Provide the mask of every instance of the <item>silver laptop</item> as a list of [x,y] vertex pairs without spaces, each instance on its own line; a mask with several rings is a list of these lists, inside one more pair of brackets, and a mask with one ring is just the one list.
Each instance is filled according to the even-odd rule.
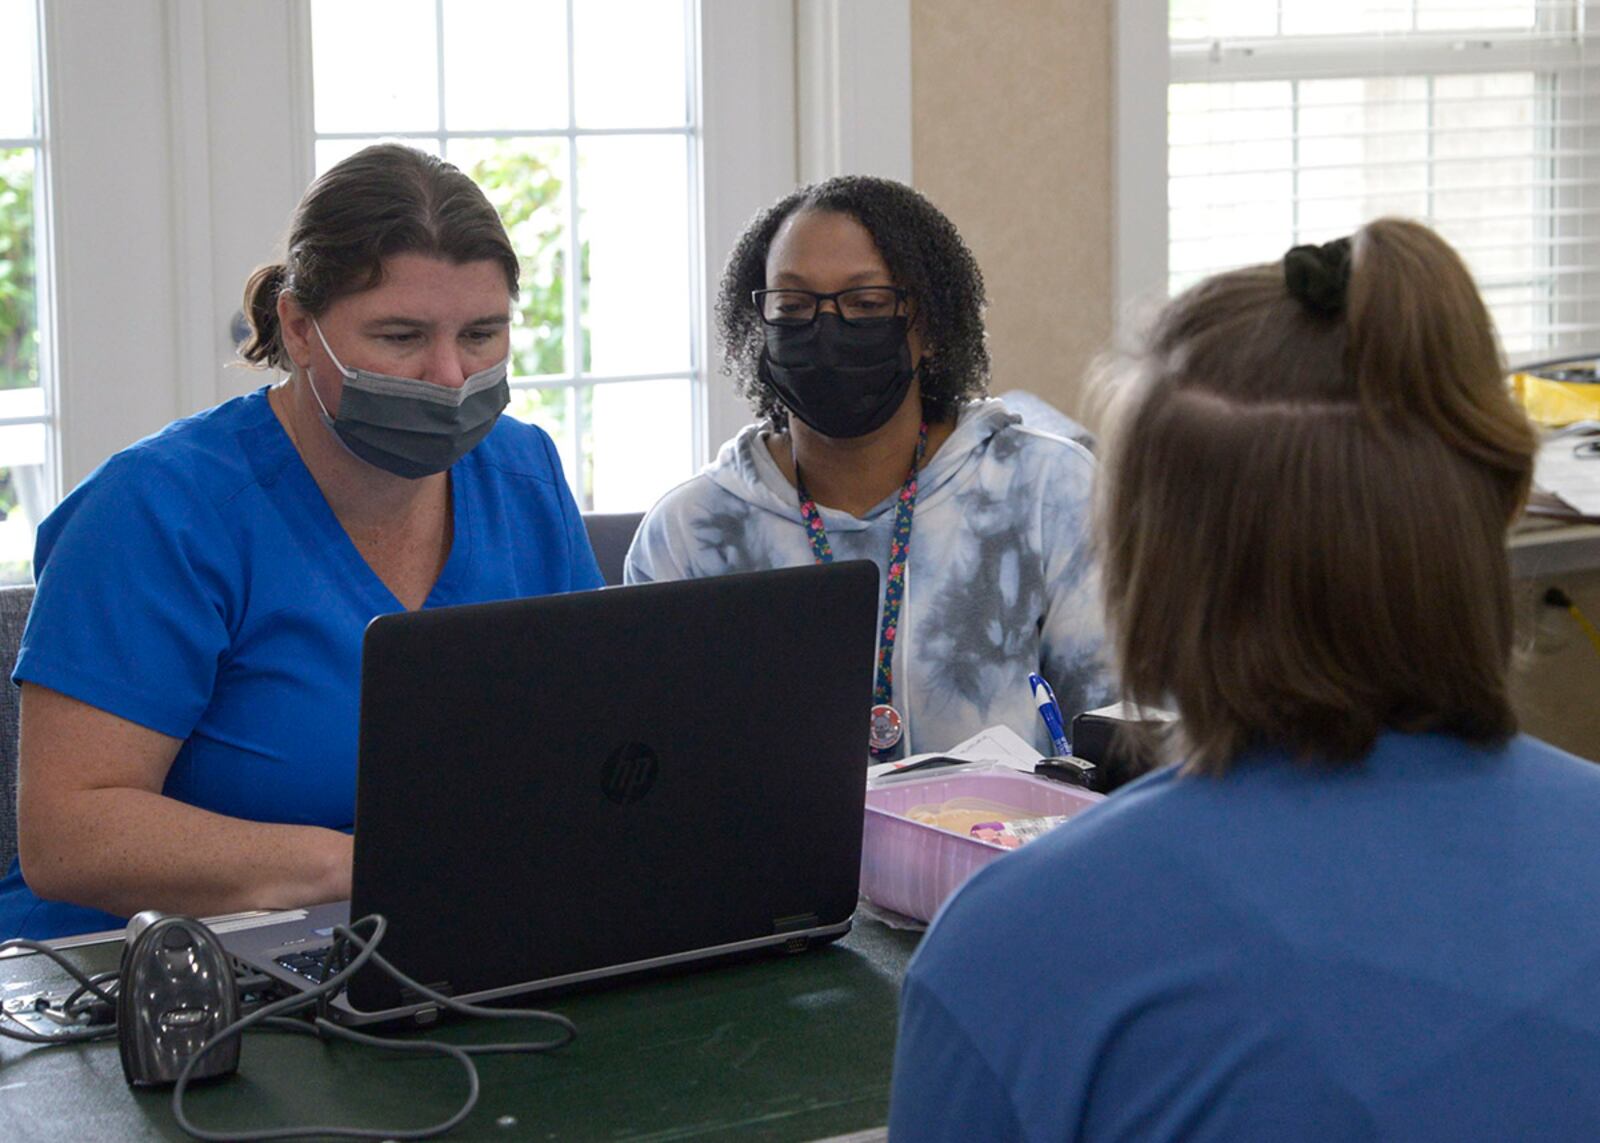
[[[364,642],[352,901],[223,924],[222,942],[237,959],[292,988],[308,989],[323,977],[333,924],[379,912],[390,924],[380,951],[404,973],[441,992],[469,1002],[504,998],[759,950],[799,951],[847,933],[857,897],[878,580],[874,564],[851,562],[396,614],[373,620]],[[367,966],[332,1007],[332,1017],[349,1024],[432,1017],[435,1006]]]

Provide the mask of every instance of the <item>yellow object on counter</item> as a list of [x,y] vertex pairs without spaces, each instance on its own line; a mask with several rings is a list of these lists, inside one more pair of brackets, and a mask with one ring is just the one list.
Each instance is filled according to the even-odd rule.
[[1594,362],[1571,362],[1555,367],[1513,374],[1510,379],[1514,396],[1535,423],[1545,427],[1558,428],[1583,419],[1600,419],[1600,375]]

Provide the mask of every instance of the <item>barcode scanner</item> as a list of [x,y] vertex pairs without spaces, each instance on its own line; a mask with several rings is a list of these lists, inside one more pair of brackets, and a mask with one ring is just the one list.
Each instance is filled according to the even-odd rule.
[[[200,921],[146,910],[130,919],[121,963],[117,999],[117,1025],[120,1054],[126,1081],[135,1087],[174,1084],[187,1061],[208,1039],[238,1020],[239,1004],[231,962],[214,935]],[[238,1067],[241,1040],[236,1036],[212,1050],[193,1069],[190,1079],[197,1080],[232,1074]]]

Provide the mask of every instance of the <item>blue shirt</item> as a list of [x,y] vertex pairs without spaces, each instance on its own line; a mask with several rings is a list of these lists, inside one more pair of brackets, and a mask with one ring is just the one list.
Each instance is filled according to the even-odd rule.
[[1595,1140],[1600,1126],[1600,768],[1525,737],[1482,751],[1445,736],[1385,734],[1362,764],[1340,771],[1258,753],[1221,780],[1160,772],[1126,788],[1070,824],[979,872],[947,905],[913,960],[905,984],[891,1108],[891,1138],[1029,1140]]
[[[183,742],[163,786],[165,795],[222,814],[251,820],[348,828],[352,825],[362,636],[372,617],[404,608],[373,572],[340,524],[272,411],[264,389],[179,422],[108,459],[39,526],[35,564],[38,588],[13,677],[55,690]],[[598,587],[603,583],[552,443],[544,431],[503,416],[486,439],[450,469],[454,541],[425,608]],[[0,935],[54,936],[117,926],[121,919],[99,911],[36,898],[14,865],[0,887]]]

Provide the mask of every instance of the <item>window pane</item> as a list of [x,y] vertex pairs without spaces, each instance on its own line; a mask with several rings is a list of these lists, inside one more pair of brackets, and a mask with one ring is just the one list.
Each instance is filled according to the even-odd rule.
[[[543,425],[556,442],[567,478],[582,506],[643,507],[692,470],[694,388],[687,375],[694,367],[691,160],[690,0],[314,0],[317,157],[318,171],[385,136],[443,155],[475,180],[499,211],[521,261],[520,295],[512,326],[512,416]],[[571,374],[660,378],[651,382],[540,387],[516,383]],[[624,455],[632,450],[652,457],[641,475]],[[643,425],[649,439],[629,436]]]
[[[36,255],[37,217],[42,205],[35,198],[40,153],[34,146],[0,150],[0,420],[35,417],[42,423],[0,425],[0,584],[31,583],[35,526],[53,505],[51,435],[40,368]],[[0,0],[0,137],[22,142],[38,135],[35,98],[38,39],[33,0]]]
[[397,141],[415,149],[436,155],[440,154],[440,145],[436,138],[408,138],[396,140],[391,137],[374,135],[366,138],[345,138],[317,141],[314,148],[316,173],[320,174],[347,157],[368,146],[383,141]]
[[0,0],[0,138],[18,140],[34,137],[36,131],[34,108],[36,38],[33,0]]
[[1417,27],[1422,30],[1467,29],[1531,29],[1536,25],[1536,0],[1508,3],[1503,0],[1416,0],[1417,14]]
[[584,0],[574,5],[574,74],[577,123],[582,127],[642,127],[683,125],[687,120],[685,5],[679,0]]
[[1174,40],[1194,39],[1409,32],[1413,31],[1534,29],[1537,17],[1537,0],[1356,0],[1349,2],[1322,0],[1172,0],[1169,7],[1169,34]]
[[1593,247],[1584,227],[1587,183],[1554,177],[1551,82],[1530,72],[1372,78],[1175,85],[1170,88],[1170,288],[1180,289],[1206,273],[1279,256],[1292,243],[1325,241],[1384,215],[1410,216],[1429,223],[1460,252],[1479,284],[1510,354],[1579,342],[1586,332],[1586,259]]
[[0,151],[0,390],[35,389],[41,384],[39,370],[34,230],[35,226],[35,153],[31,148]]
[[1355,3],[1339,2],[1330,3],[1326,0],[1282,0],[1282,35],[1318,35],[1408,31],[1412,28],[1412,12],[1410,0],[1363,0]]
[[1513,336],[1518,326],[1532,326],[1530,303],[1554,283],[1545,278],[1553,255],[1547,201],[1549,192],[1540,173],[1548,161],[1538,154],[1544,130],[1537,122],[1541,100],[1534,75],[1526,74],[1444,76],[1435,80],[1436,151],[1438,156],[1434,220],[1441,234],[1456,247],[1485,290],[1505,337]]
[[690,382],[682,379],[595,385],[585,390],[579,404],[584,416],[589,471],[586,480],[589,510],[614,512],[647,510],[662,494],[693,474],[691,400]]
[[320,133],[417,131],[438,129],[438,61],[436,11],[433,0],[312,0],[312,21],[315,130]]
[[1277,0],[1171,0],[1169,7],[1169,33],[1172,39],[1207,39],[1223,37],[1262,37],[1277,34]]
[[[49,473],[49,426],[45,424],[0,425],[0,584],[30,582],[35,525],[51,507]],[[45,413],[43,390],[35,388],[0,391],[0,417],[41,416]]]
[[1497,285],[1493,283],[1480,286],[1480,291],[1490,311],[1505,353],[1510,356],[1525,355],[1535,351],[1545,351],[1552,345],[1548,320],[1553,294],[1549,283],[1510,283]]
[[586,347],[586,369],[599,374],[635,374],[686,371],[690,366],[690,295],[687,145],[682,136],[583,138],[579,144],[580,236],[584,247],[586,287],[582,313]]
[[1386,214],[1421,216],[1428,211],[1429,110],[1427,81],[1412,76],[1368,79],[1302,81],[1298,85],[1300,146],[1299,209],[1295,242],[1321,242],[1347,233],[1368,220]]
[[573,435],[576,422],[572,389],[563,387],[539,389],[513,389],[506,414],[518,420],[538,425],[552,437],[562,462],[565,477],[581,507],[583,503],[574,466],[575,449]]
[[446,127],[451,130],[519,130],[565,128],[568,124],[566,5],[564,0],[452,0],[444,5],[445,85]]
[[498,210],[521,261],[520,293],[512,321],[512,374],[515,378],[568,372],[565,328],[568,252],[567,203],[564,195],[568,164],[565,140],[536,137],[486,140],[452,140],[446,156],[475,181]]
[[1169,285],[1175,292],[1214,270],[1269,259],[1281,254],[1294,230],[1294,162],[1292,84],[1276,82],[1172,85],[1169,89]]
[[[0,467],[0,547],[0,585],[26,584],[33,582],[32,563],[35,529],[39,520],[49,510],[47,468],[42,461],[38,464]],[[28,426],[37,429],[37,435],[42,439],[46,431],[44,426]]]

